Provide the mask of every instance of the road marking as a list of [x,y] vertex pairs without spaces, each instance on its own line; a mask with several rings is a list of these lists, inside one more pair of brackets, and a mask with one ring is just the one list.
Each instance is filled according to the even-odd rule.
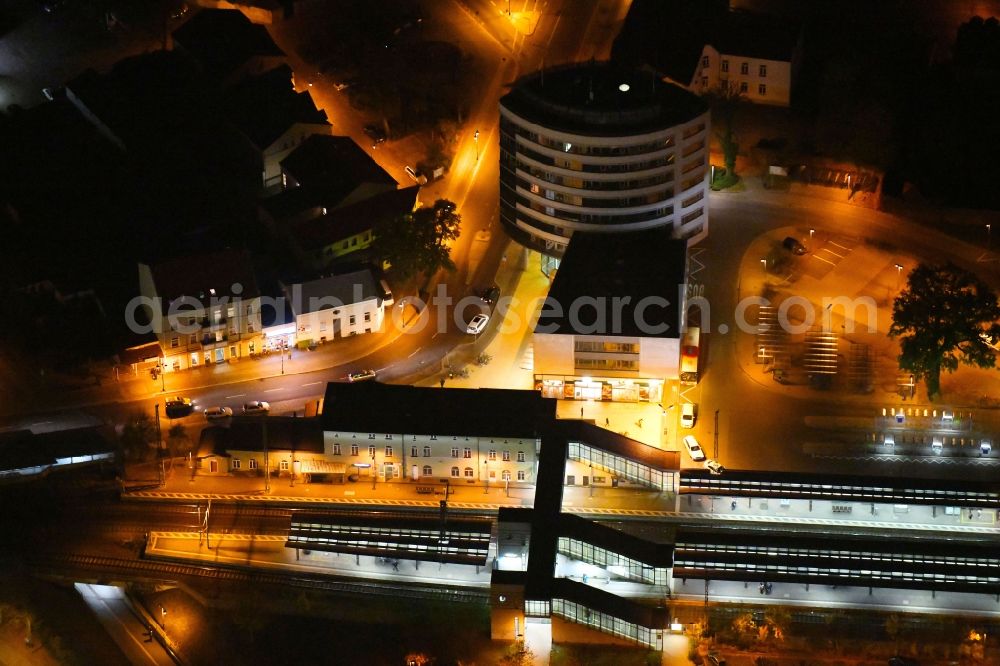
[[418,348],[407,357],[407,358],[411,358],[421,351],[422,350],[422,346],[421,348]]
[[241,397],[243,397],[247,394],[235,394],[237,395],[227,396],[226,395],[226,399],[231,399]]
[[53,423],[53,421],[42,421],[44,422],[39,422],[33,423],[31,424],[32,428],[34,426],[44,425]]
[[307,383],[300,386],[306,387],[316,385],[323,384],[323,382],[319,381],[315,382]]
[[273,392],[278,391],[285,390],[285,388],[279,387],[280,388],[276,388],[268,389],[264,391],[265,393],[269,392]]
[[825,262],[833,266],[837,265],[836,264],[835,262],[829,260],[819,256],[820,255],[814,254],[813,253],[812,257],[824,262]]

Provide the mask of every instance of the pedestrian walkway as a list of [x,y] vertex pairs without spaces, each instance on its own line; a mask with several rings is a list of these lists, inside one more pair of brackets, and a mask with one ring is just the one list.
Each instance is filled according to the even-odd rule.
[[147,634],[147,624],[133,607],[122,588],[116,586],[75,583],[75,587],[112,638],[133,665],[172,666],[176,664],[163,646]]

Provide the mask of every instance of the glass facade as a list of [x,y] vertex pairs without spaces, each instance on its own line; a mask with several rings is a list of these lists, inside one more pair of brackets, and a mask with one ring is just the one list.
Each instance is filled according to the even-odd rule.
[[612,635],[644,645],[655,650],[663,650],[663,629],[645,627],[599,611],[593,610],[580,604],[565,599],[552,599],[552,614],[575,623],[581,624]]
[[577,442],[570,442],[568,448],[568,455],[569,459],[584,463],[616,475],[630,482],[656,489],[662,492],[677,492],[677,473],[672,471],[663,471],[635,461],[631,459]]
[[588,543],[566,537],[560,537],[558,541],[558,549],[559,553],[583,562],[608,568],[615,567],[616,571],[611,572],[636,581],[656,585],[666,585],[668,580],[668,572],[666,568],[652,566]]

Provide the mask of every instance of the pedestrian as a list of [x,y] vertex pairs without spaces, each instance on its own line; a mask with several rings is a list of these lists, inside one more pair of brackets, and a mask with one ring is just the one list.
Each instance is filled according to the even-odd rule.
[[605,423],[606,427],[609,427],[610,425],[610,421],[607,417]]
[[737,505],[737,502],[734,498],[731,503],[731,509],[734,510],[735,510]]
[[643,426],[643,418],[639,418],[636,423],[639,428],[641,429]]
[[584,417],[584,409],[582,406],[580,409],[580,418],[583,419]]
[[440,379],[440,387],[443,388],[444,388],[445,384],[445,379],[446,378],[442,377]]

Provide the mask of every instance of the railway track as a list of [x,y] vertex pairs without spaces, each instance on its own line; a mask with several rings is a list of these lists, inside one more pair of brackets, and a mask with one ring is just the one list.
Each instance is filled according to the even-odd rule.
[[332,580],[328,577],[304,575],[300,573],[284,574],[226,565],[203,566],[163,560],[128,559],[103,556],[68,554],[49,554],[31,559],[31,566],[36,569],[60,573],[85,571],[111,575],[131,576],[169,581],[175,581],[180,578],[194,578],[246,583],[265,583],[324,591],[333,593],[396,597],[478,605],[488,603],[489,595],[486,591],[419,585],[400,585],[380,581],[376,582]]

